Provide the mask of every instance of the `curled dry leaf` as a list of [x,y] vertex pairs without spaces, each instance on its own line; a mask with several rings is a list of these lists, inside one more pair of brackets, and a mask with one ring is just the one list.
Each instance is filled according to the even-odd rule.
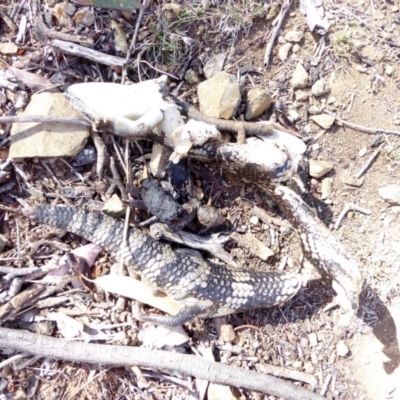
[[129,277],[117,275],[108,275],[97,278],[94,283],[106,291],[132,299],[159,309],[172,315],[176,315],[180,308],[179,304],[174,300],[168,296],[162,297],[155,296],[153,288],[140,281]]

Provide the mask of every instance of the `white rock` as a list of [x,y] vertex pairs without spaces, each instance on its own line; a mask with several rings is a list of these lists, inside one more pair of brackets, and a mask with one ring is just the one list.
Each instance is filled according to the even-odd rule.
[[297,101],[304,101],[308,100],[309,96],[309,93],[303,90],[296,90],[295,93],[295,97]]
[[248,93],[246,102],[246,106],[245,119],[248,120],[254,119],[260,115],[270,107],[272,102],[272,99],[270,95],[266,90],[262,89],[251,89]]
[[13,43],[7,42],[9,43],[0,43],[0,53],[4,55],[15,55],[18,51],[18,46]]
[[379,193],[382,198],[389,203],[393,205],[400,205],[400,185],[398,184],[393,184],[386,186],[379,189]]
[[317,335],[313,332],[308,335],[309,342],[311,347],[315,347],[318,343]]
[[117,194],[113,194],[110,199],[107,200],[103,206],[102,211],[103,212],[108,215],[116,217],[123,216],[125,213],[126,206],[124,205],[122,201]]
[[290,43],[285,43],[279,48],[278,52],[278,56],[281,61],[285,61],[288,57],[290,51],[292,47],[292,44]]
[[386,74],[389,76],[393,75],[392,74],[394,69],[393,70],[393,66],[389,65],[387,65],[385,69]]
[[332,170],[333,166],[333,164],[329,162],[321,160],[316,160],[310,159],[309,162],[309,175],[314,178],[320,178],[325,175]]
[[320,110],[319,107],[318,107],[314,105],[313,105],[309,107],[309,113],[312,115],[320,114]]
[[321,185],[321,200],[325,200],[329,198],[332,192],[332,187],[333,179],[331,178],[324,178]]
[[346,345],[343,340],[341,340],[337,343],[336,348],[337,354],[341,357],[345,357],[349,354],[350,350],[349,349]]
[[[76,125],[67,124],[35,123],[16,123],[12,125],[11,134],[10,158],[14,159],[38,157],[74,157],[81,151],[86,144],[89,134],[89,128]],[[80,114],[70,105],[64,94],[60,93],[52,93],[44,92],[32,96],[30,101],[24,112],[19,115],[24,116],[34,116],[38,115],[69,118],[82,118]]]
[[259,223],[259,218],[256,216],[252,216],[249,221],[252,225],[258,225]]
[[310,118],[310,119],[324,129],[329,129],[333,124],[335,120],[335,116],[327,114],[321,114],[319,115],[315,115],[311,117]]
[[300,115],[296,110],[292,109],[288,111],[288,115],[289,119],[293,122],[298,122],[296,121],[300,120]]
[[292,87],[295,89],[302,89],[308,86],[309,81],[309,77],[307,72],[304,68],[300,63],[298,63],[293,73],[292,78]]
[[313,85],[311,90],[313,95],[316,97],[318,97],[324,95],[328,93],[330,89],[328,88],[326,83],[324,79],[318,79]]
[[367,152],[367,148],[366,147],[362,147],[359,152],[359,154],[358,152],[359,157],[363,157],[365,156]]
[[300,50],[300,46],[297,44],[295,44],[292,49],[293,54],[294,53],[296,53]]
[[304,36],[302,31],[288,31],[284,36],[284,38],[287,42],[298,43],[302,40]]
[[198,89],[198,96],[200,107],[200,111],[206,115],[218,118],[229,119],[234,115],[241,100],[240,89],[236,77],[223,71],[217,74],[213,77],[199,84]]

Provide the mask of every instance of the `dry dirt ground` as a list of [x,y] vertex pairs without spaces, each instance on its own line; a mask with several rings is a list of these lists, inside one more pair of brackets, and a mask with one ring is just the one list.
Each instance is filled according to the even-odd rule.
[[[155,77],[162,70],[180,79],[171,79],[171,89],[176,88],[187,67],[197,70],[216,53],[228,52],[225,68],[234,75],[242,66],[253,65],[259,73],[247,75],[242,87],[244,98],[248,89],[258,87],[269,89],[275,101],[280,101],[286,111],[295,110],[301,115],[295,126],[305,136],[314,138],[309,143],[307,157],[331,162],[335,168],[326,176],[332,178],[332,193],[325,201],[320,201],[321,181],[307,177],[306,201],[316,209],[321,218],[331,229],[345,205],[352,203],[370,210],[369,216],[354,211],[349,213],[335,234],[358,261],[365,281],[358,315],[344,325],[334,311],[323,312],[323,307],[334,297],[329,285],[315,280],[293,300],[282,307],[230,316],[221,321],[194,321],[184,327],[190,335],[192,348],[214,344],[218,360],[252,370],[255,364],[263,363],[308,373],[318,380],[318,391],[333,399],[400,399],[400,353],[399,349],[400,309],[400,273],[399,208],[383,201],[378,192],[380,187],[399,183],[400,139],[396,134],[385,134],[384,130],[400,130],[399,69],[400,45],[400,14],[396,2],[360,0],[356,2],[323,1],[331,26],[325,38],[322,54],[316,55],[316,48],[321,39],[310,32],[295,0],[291,6],[274,47],[270,68],[263,67],[266,34],[272,23],[265,20],[269,3],[242,0],[213,2],[205,13],[197,1],[178,2],[179,15],[174,14],[175,8],[156,1],[145,12],[133,58],[143,60],[128,71],[128,78],[134,81]],[[47,372],[39,371],[40,361],[17,373],[9,366],[1,371],[3,392],[23,397],[31,375],[39,376],[40,384],[35,398],[50,399],[55,391],[65,398],[105,398],[107,389],[112,398],[196,398],[198,394],[182,384],[182,378],[164,382],[159,375],[147,375],[149,385],[138,386],[127,381],[133,378],[121,369],[110,369],[95,377],[86,365],[61,363],[47,364]],[[193,163],[192,170],[207,198],[212,192],[215,206],[224,208],[226,214],[237,216],[237,225],[268,242],[270,230],[261,224],[253,226],[250,222],[252,205],[263,207],[273,216],[283,217],[276,207],[263,200],[263,193],[245,184],[238,184],[230,175]],[[85,73],[91,74],[90,80],[120,81],[120,71],[68,56],[56,66],[49,45],[41,46],[31,30],[22,56],[7,59],[8,63],[44,76],[52,79],[61,69],[63,84],[83,81]],[[330,93],[317,99],[311,95],[304,102],[297,101],[291,86],[291,76],[298,61],[305,64],[314,61],[321,76],[329,83]],[[107,32],[111,17],[117,20],[131,39],[138,13],[123,15],[115,11],[95,10],[96,22],[102,21],[103,28],[81,28],[81,32],[105,39],[96,49],[118,55]],[[332,111],[345,121],[375,129],[376,133],[364,133],[337,123],[325,131],[309,120],[308,111],[313,106]],[[280,237],[281,250],[269,268],[274,269],[286,257],[288,269],[298,270],[299,248],[294,235]],[[343,182],[343,177],[358,170],[376,149],[371,145],[379,139],[385,146],[366,173],[361,187],[351,186]],[[303,31],[303,36],[296,53],[291,52],[284,62],[276,54],[287,31]],[[39,164],[28,161],[18,164],[29,173],[30,183],[45,193],[52,188],[42,186],[43,175],[49,181],[53,179]],[[218,340],[218,326],[221,322],[237,328],[234,343],[243,348],[243,355],[227,349]],[[2,256],[15,257],[16,232],[13,214],[2,213],[2,233],[9,235],[11,245]],[[260,261],[234,245],[231,250],[242,265],[263,266]],[[9,193],[0,193],[1,204],[15,207],[14,196],[25,197],[24,186],[18,185]],[[177,94],[197,106],[196,89],[184,82]],[[52,165],[55,174],[63,182],[70,172],[57,159]],[[243,390],[239,396],[250,399],[273,398]],[[28,15],[28,7],[23,6],[13,20],[17,24],[24,13]],[[6,155],[8,130],[5,126],[1,142]],[[11,98],[3,107],[3,115],[8,115],[13,106]],[[60,30],[59,21],[53,14],[51,30]],[[140,176],[141,166],[136,165],[135,177]],[[350,350],[346,355],[341,352],[343,344]],[[27,221],[21,221],[23,230],[29,225]],[[102,266],[110,262],[104,254]],[[150,144],[143,144],[145,151],[150,151]],[[43,5],[54,11],[54,4]],[[270,118],[271,110],[261,117]]]

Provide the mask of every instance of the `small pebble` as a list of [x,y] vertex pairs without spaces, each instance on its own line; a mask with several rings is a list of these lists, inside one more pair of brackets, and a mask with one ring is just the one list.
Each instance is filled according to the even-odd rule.
[[252,216],[250,219],[250,223],[253,225],[258,225],[259,223],[259,218],[256,216]]
[[346,345],[343,340],[340,340],[337,344],[336,348],[337,352],[337,354],[341,357],[345,357],[349,354],[350,350],[349,349]]
[[358,157],[363,157],[365,156],[367,152],[367,148],[366,147],[362,147],[364,148],[361,148],[358,155],[360,156]]

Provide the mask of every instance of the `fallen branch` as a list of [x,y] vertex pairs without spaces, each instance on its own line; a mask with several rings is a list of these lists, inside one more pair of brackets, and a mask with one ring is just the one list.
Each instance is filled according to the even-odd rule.
[[386,145],[382,144],[375,150],[375,151],[362,167],[359,170],[355,175],[355,176],[357,179],[361,178],[361,177],[371,165],[384,147]]
[[125,59],[123,58],[110,55],[101,52],[70,42],[54,39],[52,43],[54,48],[64,53],[70,54],[93,61],[98,63],[103,64],[110,66],[118,66],[123,67],[125,64]]
[[273,22],[273,26],[272,30],[269,34],[268,42],[266,46],[266,49],[264,59],[264,64],[268,69],[271,54],[274,43],[282,24],[286,14],[289,9],[291,2],[291,0],[284,0],[282,4],[281,9],[279,15],[275,18]]
[[372,212],[370,210],[360,207],[353,203],[351,203],[346,205],[338,217],[338,218],[334,226],[334,230],[338,230],[344,218],[349,211],[357,211],[367,215],[370,215]]
[[323,111],[326,113],[335,116],[335,121],[336,121],[343,125],[353,129],[359,131],[367,133],[380,134],[378,133],[400,135],[400,131],[391,130],[387,130],[378,128],[371,128],[356,124],[349,122],[338,117],[337,118],[336,113],[326,110]]
[[204,115],[188,102],[171,96],[170,98],[176,105],[181,113],[191,119],[204,122],[208,124],[215,125],[218,130],[225,131],[236,134],[240,134],[244,128],[246,135],[257,136],[265,136],[272,135],[274,130],[277,130],[292,134],[297,137],[302,138],[302,136],[296,132],[285,128],[271,121],[263,121],[263,123],[257,123],[241,121],[234,121],[221,119]]
[[134,365],[139,367],[160,370],[172,370],[212,382],[257,391],[290,400],[321,400],[325,398],[302,387],[268,375],[218,363],[196,356],[143,348],[81,343],[39,335],[25,331],[0,328],[0,348],[6,347],[18,351],[61,360],[94,364],[126,366],[130,367]]

